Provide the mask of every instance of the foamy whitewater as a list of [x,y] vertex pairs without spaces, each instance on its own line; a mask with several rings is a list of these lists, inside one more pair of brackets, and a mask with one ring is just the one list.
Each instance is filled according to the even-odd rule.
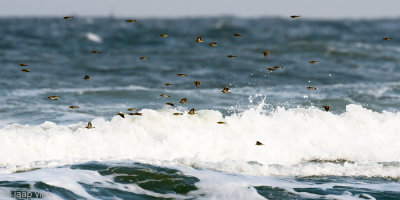
[[[15,192],[28,192],[40,194],[43,199],[241,199],[308,199],[400,199],[400,79],[399,20],[344,20],[338,21],[266,18],[258,19],[223,18],[141,19],[134,23],[126,23],[124,19],[75,17],[68,21],[56,18],[1,18],[0,61],[2,68],[0,75],[0,199],[16,199]],[[127,115],[123,118],[116,113],[129,112],[127,108],[137,108],[143,116]],[[19,63],[26,63],[31,71],[26,73],[20,71]],[[285,66],[272,72],[265,69],[276,65]],[[267,61],[261,52],[266,50],[271,51]],[[201,34],[205,43],[193,42]],[[231,93],[225,94],[220,91],[227,85]],[[218,42],[218,47],[209,47],[208,42]],[[196,88],[193,81],[202,81],[200,87]],[[48,100],[53,95],[61,96],[58,100]],[[390,41],[383,41],[382,36],[395,38]],[[326,113],[322,105],[329,105],[331,109]],[[244,37],[234,37],[232,33],[242,33]],[[187,73],[188,77],[178,77],[177,73]],[[91,54],[91,50],[99,50],[102,54]],[[310,64],[309,60],[319,60],[319,64]],[[307,90],[306,86],[314,86],[318,90]],[[178,103],[183,98],[187,98],[187,104]],[[94,128],[85,128],[89,120]],[[194,107],[196,115],[187,114]],[[165,38],[158,36],[163,33],[170,35]],[[143,56],[151,58],[147,60],[137,59]],[[83,79],[84,75],[90,75],[90,80]],[[172,107],[165,104],[169,102],[176,104]],[[227,58],[230,53],[237,58]],[[70,109],[71,104],[80,108]],[[162,98],[161,93],[171,97]],[[165,86],[168,81],[174,85]],[[264,145],[256,145],[257,140]]]
[[[84,122],[68,125],[58,125],[52,122],[45,122],[40,125],[23,125],[17,124],[9,125],[1,129],[2,145],[0,149],[1,179],[9,181],[38,181],[67,189],[84,198],[95,199],[82,188],[79,183],[100,183],[105,187],[157,197],[182,199],[207,194],[202,198],[223,199],[264,199],[256,190],[249,187],[268,185],[282,188],[288,192],[309,198],[347,199],[374,198],[368,194],[354,195],[350,193],[331,195],[302,194],[292,188],[306,188],[310,186],[295,182],[270,178],[276,176],[286,177],[295,176],[350,176],[378,177],[398,179],[400,175],[400,148],[394,148],[399,146],[400,114],[387,112],[380,113],[374,112],[357,105],[347,105],[345,113],[337,115],[314,108],[298,108],[288,109],[280,108],[269,114],[262,110],[263,104],[256,108],[250,109],[242,113],[223,117],[220,112],[211,110],[200,110],[197,115],[170,116],[178,110],[165,109],[156,111],[148,109],[142,110],[143,117],[129,116],[124,119],[117,116],[108,121],[102,118],[92,120],[94,129],[84,129]],[[125,186],[121,184],[113,185],[111,177],[104,177],[97,173],[83,170],[73,170],[59,166],[70,165],[94,161],[108,163],[118,162],[127,163],[136,162],[178,169],[187,175],[199,178],[200,182],[196,185],[199,189],[185,196],[174,194],[160,194],[145,190],[136,185]],[[400,192],[400,184],[365,185],[365,188]],[[325,190],[334,187],[331,183],[317,186]],[[360,187],[359,183],[345,183],[343,187]],[[46,198],[59,200],[59,196],[49,193]],[[226,121],[225,125],[218,125],[215,121]],[[263,146],[254,145],[257,140],[263,142]],[[25,169],[29,172],[12,174]],[[43,168],[30,173],[29,169]]]
[[[142,110],[143,116],[126,116],[126,119],[116,116],[109,121],[99,118],[92,120],[94,129],[86,129],[84,122],[64,126],[49,122],[38,125],[28,125],[12,124],[1,129],[2,145],[0,149],[0,161],[2,169],[9,173],[32,168],[65,165],[89,161],[130,160],[151,164],[183,165],[228,172],[255,175],[311,176],[322,175],[371,176],[399,178],[400,148],[394,148],[400,145],[400,114],[387,112],[377,113],[356,105],[347,105],[345,113],[338,115],[313,108],[297,108],[289,109],[279,108],[272,113],[263,113],[262,104],[258,107],[241,113],[224,117],[219,111],[200,110],[197,115],[190,115],[186,113],[182,116],[172,116],[177,110],[166,109],[157,111],[148,109]],[[264,146],[256,146],[254,141],[261,141]],[[216,121],[223,121],[227,124],[219,125]],[[334,164],[341,161],[344,163]]]

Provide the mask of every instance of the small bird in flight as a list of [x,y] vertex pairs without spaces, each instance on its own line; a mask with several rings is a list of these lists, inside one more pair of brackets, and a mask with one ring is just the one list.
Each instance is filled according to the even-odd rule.
[[187,78],[187,74],[176,74],[179,76],[186,76]]
[[299,15],[293,15],[289,17],[293,18],[298,18],[302,16]]
[[142,116],[143,113],[136,112],[134,113],[130,113],[127,115],[135,115]]
[[265,52],[261,52],[263,53],[265,58],[268,59],[268,57],[270,53],[269,51],[263,51]]
[[217,43],[215,42],[211,42],[213,43],[209,43],[209,46],[213,46],[213,47],[217,46]]
[[136,111],[138,109],[136,108],[129,108],[126,110],[131,111]]
[[69,20],[67,19],[72,19],[74,17],[72,16],[66,16],[62,18]]
[[198,81],[194,81],[196,87],[199,88],[199,87],[202,82]]
[[309,62],[312,64],[316,64],[320,62],[318,61],[313,60]]
[[328,112],[330,110],[330,106],[326,105],[322,106],[325,110],[326,111]]
[[174,84],[169,83],[165,83],[166,86],[170,86]]
[[23,63],[17,65],[22,66],[30,66],[26,64],[21,64]]
[[187,98],[182,98],[180,102],[179,103],[183,104],[187,103]]
[[30,72],[30,70],[28,69],[23,68],[23,69],[20,70],[23,72]]
[[72,105],[68,107],[71,109],[76,109],[80,107],[78,106],[76,106]]
[[120,117],[125,118],[126,113],[125,115],[125,113],[120,113],[122,112],[116,114],[120,116]]
[[205,41],[202,40],[202,36],[201,35],[197,37],[196,41],[197,43],[201,43]]
[[232,55],[227,55],[228,58],[236,58],[236,56]]
[[126,19],[128,20],[124,20],[129,23],[134,22],[136,22],[136,20],[132,19]]
[[271,68],[267,68],[267,70],[272,71],[273,71],[284,67],[282,66],[275,66]]
[[150,58],[146,57],[139,57],[139,59],[144,60],[148,60]]
[[316,90],[317,88],[316,87],[308,86],[307,85],[307,89],[310,90]]
[[166,103],[167,105],[174,106],[174,103],[171,103],[170,102]]
[[83,79],[88,80],[92,78],[87,75],[85,75]]
[[164,34],[159,35],[162,37],[168,37],[170,35]]
[[87,126],[85,128],[89,129],[94,128],[96,127],[93,127],[91,122],[88,122]]
[[256,145],[264,145],[264,144],[258,141],[256,141]]
[[243,34],[235,33],[234,36],[238,37],[243,36]]
[[224,93],[232,93],[230,92],[229,91],[230,88],[226,87],[225,86],[221,92]]
[[197,114],[196,112],[195,114],[195,109],[193,108],[187,113],[191,115]]
[[91,53],[96,54],[103,53],[100,51],[95,50],[91,51]]
[[219,124],[226,124],[226,122],[220,121],[216,122]]
[[53,100],[57,100],[60,96],[49,96],[48,99]]
[[173,115],[183,115],[183,113],[173,113]]
[[392,40],[392,38],[386,37],[384,38],[382,39],[384,40]]
[[165,94],[161,94],[160,96],[165,98],[166,97],[170,97],[170,96]]

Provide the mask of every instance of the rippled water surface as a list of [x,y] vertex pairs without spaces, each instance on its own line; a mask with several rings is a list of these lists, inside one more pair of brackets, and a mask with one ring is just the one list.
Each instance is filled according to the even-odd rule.
[[[398,147],[400,139],[400,72],[400,23],[398,19],[375,20],[315,20],[268,18],[248,19],[227,17],[217,18],[145,19],[130,23],[118,18],[84,18],[76,17],[70,20],[55,18],[0,18],[0,192],[0,197],[9,198],[12,190],[39,191],[48,199],[253,199],[400,199],[400,151]],[[128,108],[137,108],[144,116],[115,116],[120,112],[129,113]],[[94,129],[84,129],[88,121],[92,121]],[[323,110],[322,105],[330,105],[330,113]],[[220,91],[227,86],[231,93],[225,94]],[[266,69],[274,66],[284,66],[274,71]],[[200,34],[204,43],[194,42]],[[196,115],[186,113],[192,108],[196,109]],[[264,58],[263,51],[270,51],[268,59]],[[183,98],[189,99],[185,105],[178,102]],[[53,95],[60,96],[58,100],[48,100]],[[201,81],[200,87],[196,89],[194,81]],[[314,86],[317,90],[307,90],[307,86]],[[69,109],[70,105],[77,105],[79,109]],[[256,141],[260,141],[265,145],[255,146]],[[241,33],[242,37],[235,37],[233,33]],[[21,72],[25,67],[31,72]],[[217,46],[208,46],[215,41]],[[93,50],[102,51],[93,55]],[[91,79],[82,79],[87,74]],[[382,40],[389,36],[393,40]],[[145,61],[138,57],[149,57]],[[171,96],[163,98],[161,93]],[[182,116],[171,113],[182,112]],[[21,68],[20,63],[29,65]],[[172,108],[167,102],[175,103]],[[311,65],[312,60],[320,62]]]

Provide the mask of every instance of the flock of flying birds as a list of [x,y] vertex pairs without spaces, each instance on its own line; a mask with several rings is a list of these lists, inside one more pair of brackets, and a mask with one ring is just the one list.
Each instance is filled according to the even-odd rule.
[[[138,112],[137,108],[128,108],[127,110],[132,112],[130,113],[125,113],[119,112],[118,115],[125,119],[125,115],[136,115],[140,116],[143,114]],[[270,71],[274,71],[283,68],[283,66],[273,66],[266,69]],[[202,37],[200,34],[195,41],[195,42],[199,43],[203,43]],[[85,128],[89,129],[94,128],[90,120]],[[48,99],[53,100],[57,100],[61,96],[49,96]],[[198,81],[194,81],[195,87],[199,88],[202,82]],[[229,87],[224,87],[221,92],[224,93],[229,93]],[[191,108],[188,114],[193,115],[198,113],[195,113],[195,108]],[[269,51],[265,51],[261,53],[263,53],[267,60],[270,53]],[[323,105],[324,110],[328,112],[330,109],[330,105]],[[213,47],[218,46],[218,42],[212,42],[208,45]],[[187,98],[182,98],[179,103],[183,104],[187,103]],[[133,19],[126,19],[125,21],[128,23],[137,22]],[[305,87],[309,90],[317,90],[317,88],[312,86]],[[90,53],[97,54],[102,53],[101,51],[94,50]],[[75,109],[79,108],[80,106],[72,105],[68,108]],[[159,95],[165,99],[171,96],[164,94]],[[239,37],[244,36],[242,34],[236,33],[232,36]],[[21,71],[24,72],[30,72],[30,69],[22,68]],[[73,18],[73,16],[65,16],[64,19],[69,20]],[[86,75],[82,78],[86,80],[92,79],[87,75]],[[315,64],[319,63],[319,61],[311,60],[310,63]],[[25,67],[30,66],[27,64],[22,64],[22,63],[18,66]],[[139,59],[144,60],[148,60],[148,57],[139,57]],[[166,105],[174,106],[174,103],[168,102],[167,101]],[[296,18],[300,17],[300,15],[292,15],[291,18]],[[262,145],[264,144],[256,140],[256,145]],[[164,34],[160,34],[161,37],[167,37],[170,35]],[[383,40],[390,40],[393,38],[385,37],[384,36]],[[181,77],[185,76],[186,78],[187,74],[176,74]],[[183,115],[183,113],[176,112],[178,113],[173,113],[173,115]],[[226,56],[230,58],[234,58],[237,56],[231,55]],[[172,86],[172,83],[165,83],[166,86]],[[222,121],[218,121],[217,124],[226,124]]]

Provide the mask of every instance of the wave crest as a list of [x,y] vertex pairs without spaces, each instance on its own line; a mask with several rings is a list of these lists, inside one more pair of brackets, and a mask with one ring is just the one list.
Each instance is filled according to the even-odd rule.
[[[211,110],[201,110],[195,115],[175,116],[171,114],[178,111],[173,109],[158,110],[142,109],[143,116],[114,117],[109,121],[99,118],[92,120],[94,129],[85,129],[85,122],[64,126],[49,122],[38,125],[27,125],[13,124],[0,129],[2,144],[0,148],[0,166],[7,171],[13,171],[24,168],[55,166],[87,161],[130,160],[157,164],[166,163],[205,167],[218,170],[263,175],[277,174],[282,175],[317,175],[322,173],[326,175],[336,175],[352,169],[359,175],[400,177],[400,165],[389,165],[391,171],[383,173],[387,168],[380,163],[400,163],[400,151],[399,147],[400,135],[399,113],[386,112],[378,113],[353,104],[346,107],[346,112],[338,115],[315,108],[297,108],[291,109],[279,108],[271,113],[264,113],[261,105],[241,113],[223,117],[220,112]],[[315,162],[315,160],[326,161],[346,160],[352,162]],[[260,141],[265,145],[255,146],[256,141]],[[378,170],[372,166],[382,166],[382,170]],[[223,120],[227,124],[217,124]]]

